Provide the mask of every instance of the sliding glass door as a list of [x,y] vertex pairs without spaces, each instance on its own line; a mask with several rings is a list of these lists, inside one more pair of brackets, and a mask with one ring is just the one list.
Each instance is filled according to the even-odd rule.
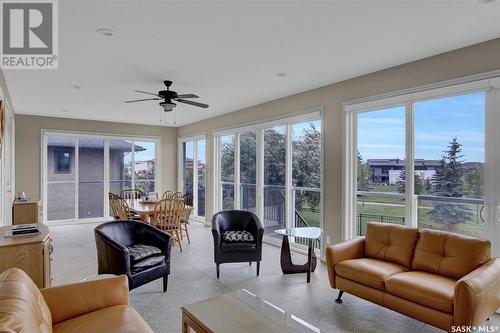
[[120,195],[123,189],[138,188],[148,193],[158,191],[158,179],[156,167],[157,141],[120,139],[106,136],[44,132],[43,169],[43,190],[44,220],[50,222],[61,222],[101,220],[109,216],[109,209],[107,191]]
[[192,213],[193,217],[204,219],[206,207],[205,206],[206,178],[206,140],[202,137],[197,138],[183,139],[179,141],[180,161],[179,167],[180,171],[179,178],[179,190],[184,193],[188,193],[193,195],[193,204],[194,208]]
[[[275,230],[282,228],[315,226],[321,228],[321,176],[322,154],[321,127],[320,112],[249,127],[245,127],[215,134],[216,154],[216,205],[215,210],[238,209],[246,210],[256,213],[264,224],[266,236],[276,238]],[[297,243],[304,244],[303,240],[295,239]]]

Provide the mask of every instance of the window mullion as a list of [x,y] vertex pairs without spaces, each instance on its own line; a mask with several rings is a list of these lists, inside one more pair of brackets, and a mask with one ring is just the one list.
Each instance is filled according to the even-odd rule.
[[103,197],[104,203],[104,209],[103,216],[108,217],[109,217],[110,208],[109,207],[108,193],[110,189],[109,163],[109,139],[105,138],[104,141],[104,177],[103,181],[104,189],[104,199]]
[[240,133],[236,133],[235,148],[235,154],[234,163],[235,161],[234,170],[234,205],[233,203],[234,209],[240,209],[240,191],[240,141]]
[[131,153],[131,188],[134,189],[135,189],[135,141],[130,141],[132,142]]
[[262,221],[264,220],[264,197],[263,193],[264,183],[264,140],[263,129],[257,129],[256,132],[256,185],[256,210],[257,214]]
[[74,196],[75,202],[75,214],[74,218],[76,222],[79,220],[78,212],[79,208],[78,206],[79,198],[79,139],[80,138],[76,137],[74,146],[75,152],[74,156],[75,164],[74,171],[75,169],[75,198]]
[[192,198],[193,212],[196,217],[197,215],[198,209],[197,211],[198,203],[197,199],[198,197],[198,145],[198,140],[193,140],[193,179]]
[[414,158],[415,154],[414,137],[414,112],[412,103],[407,103],[405,106],[405,173],[405,224],[412,227],[417,227],[418,224],[417,219],[417,211],[418,199],[414,191]]
[[285,221],[287,229],[295,226],[292,220],[294,216],[293,211],[292,185],[292,125],[286,125],[286,153],[285,176],[285,182],[286,204],[286,219]]

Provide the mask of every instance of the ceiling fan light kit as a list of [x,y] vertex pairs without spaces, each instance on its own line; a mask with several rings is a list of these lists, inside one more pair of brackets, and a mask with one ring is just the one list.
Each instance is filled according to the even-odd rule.
[[176,104],[171,102],[163,101],[165,102],[160,102],[159,105],[162,106],[164,111],[167,112],[173,111],[173,110],[176,106]]

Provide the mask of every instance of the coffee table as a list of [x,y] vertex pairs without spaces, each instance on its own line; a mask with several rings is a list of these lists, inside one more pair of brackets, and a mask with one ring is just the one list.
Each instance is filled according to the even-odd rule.
[[260,332],[273,333],[289,332],[298,333],[318,333],[321,331],[312,325],[246,290],[239,291],[215,297],[195,303],[187,305],[181,307],[182,313],[182,333],[188,333],[192,330],[198,333],[262,333]]
[[[295,227],[297,228],[278,229],[273,232],[283,235],[281,251],[281,269],[284,274],[307,273],[307,283],[310,283],[310,278],[311,272],[314,272],[317,264],[317,259],[314,252],[314,244],[321,236],[321,229],[316,227]],[[292,262],[289,240],[289,236],[304,238],[308,240],[308,259],[306,263],[299,265]]]

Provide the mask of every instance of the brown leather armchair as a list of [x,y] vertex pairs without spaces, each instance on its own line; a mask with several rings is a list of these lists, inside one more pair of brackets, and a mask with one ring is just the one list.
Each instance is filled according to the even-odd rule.
[[59,286],[39,290],[33,282],[25,272],[16,268],[11,268],[0,275],[0,332],[61,333],[94,333],[99,332],[142,333],[153,333],[151,329],[141,316],[129,305],[129,294],[127,277],[123,275],[118,277]]
[[336,302],[342,304],[342,295],[344,291],[447,331],[452,331],[452,326],[481,326],[500,306],[500,259],[490,257],[490,241],[446,232],[377,223],[369,223],[367,229],[366,237],[360,237],[325,248],[330,287],[340,290]]

